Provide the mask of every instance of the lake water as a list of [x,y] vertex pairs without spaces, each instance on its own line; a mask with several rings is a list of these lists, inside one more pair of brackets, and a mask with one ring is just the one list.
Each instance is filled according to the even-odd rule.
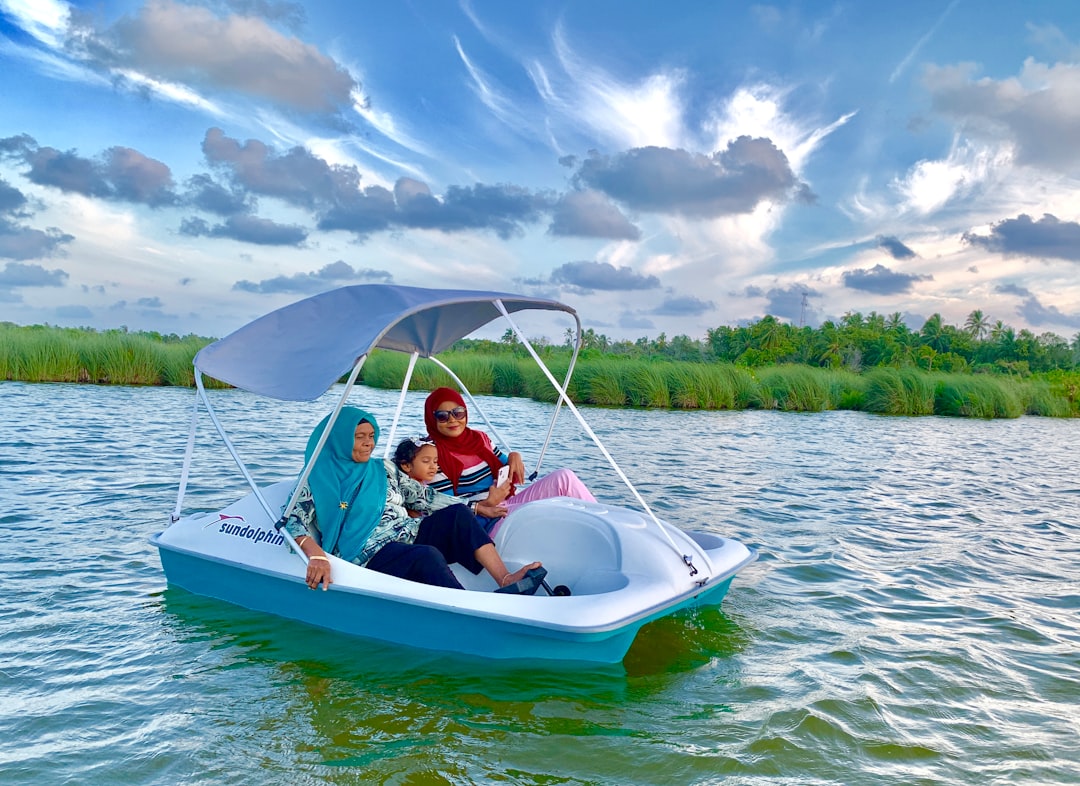
[[[172,509],[193,398],[191,391],[0,382],[0,784],[439,784],[1074,784],[1080,782],[1080,422],[1030,418],[1008,421],[884,418],[852,413],[586,411],[591,424],[660,516],[737,538],[758,548],[761,559],[738,574],[722,606],[679,614],[644,628],[622,665],[563,669],[453,657],[350,638],[209,601],[168,586],[147,536],[163,528]],[[296,474],[306,436],[330,403],[276,405],[234,390],[210,394],[261,482]],[[243,492],[242,482],[204,415],[186,510],[220,507]],[[603,474],[603,460],[564,411],[545,467],[572,465],[601,498],[628,502],[628,492]],[[546,422],[549,406],[528,401],[484,398],[498,427],[530,439]],[[397,394],[360,388],[353,397],[389,424]],[[407,405],[409,433],[420,430],[420,393]],[[537,451],[521,444],[529,467]]]

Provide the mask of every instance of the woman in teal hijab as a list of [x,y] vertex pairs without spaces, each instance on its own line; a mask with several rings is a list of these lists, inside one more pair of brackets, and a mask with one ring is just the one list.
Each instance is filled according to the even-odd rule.
[[[329,554],[377,571],[427,584],[462,589],[448,564],[458,562],[475,574],[486,568],[500,587],[535,592],[543,577],[538,575],[539,562],[510,573],[486,533],[465,505],[452,505],[433,512],[421,495],[402,500],[400,489],[391,490],[387,480],[390,469],[382,460],[371,460],[380,431],[375,417],[364,410],[349,406],[342,408],[298,498],[297,506],[285,525],[309,559],[306,580],[310,588],[328,587],[332,580]],[[315,427],[307,443],[305,459],[309,461],[330,417],[326,417]],[[409,517],[404,504],[428,515],[418,518]],[[525,578],[530,571],[534,581]]]
[[[345,407],[341,411],[309,476],[308,483],[314,502],[324,550],[351,561],[358,556],[381,518],[386,502],[386,475],[381,462],[369,460],[380,433],[375,418],[365,411],[354,407]],[[305,452],[305,461],[309,461],[328,421],[329,415],[315,427],[308,441]]]

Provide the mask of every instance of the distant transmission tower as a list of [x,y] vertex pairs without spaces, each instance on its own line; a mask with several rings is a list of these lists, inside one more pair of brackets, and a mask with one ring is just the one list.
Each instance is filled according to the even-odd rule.
[[799,326],[800,329],[805,326],[805,320],[808,301],[808,295],[806,291],[802,292],[801,307]]

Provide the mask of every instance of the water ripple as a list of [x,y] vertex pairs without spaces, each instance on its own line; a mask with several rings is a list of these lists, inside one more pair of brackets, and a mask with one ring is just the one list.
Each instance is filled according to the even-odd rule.
[[[1080,780],[1078,700],[1080,696],[1080,518],[1074,457],[1080,423],[1029,418],[1004,422],[885,418],[849,413],[590,411],[590,422],[657,510],[674,521],[743,539],[761,550],[761,559],[739,574],[723,607],[693,610],[647,625],[619,667],[579,668],[494,663],[398,648],[313,630],[166,587],[157,554],[145,540],[171,513],[192,401],[190,391],[0,383],[0,550],[0,782],[8,783],[489,783],[899,784],[1074,783]],[[295,475],[307,434],[329,403],[272,405],[237,391],[210,391],[223,422],[238,430],[237,448],[263,483]],[[207,430],[199,441],[186,507],[211,509],[231,502],[244,488],[218,438]],[[565,416],[556,429],[544,467],[574,466],[600,496],[632,505],[632,498]],[[503,434],[543,433],[550,405],[486,398]],[[396,393],[360,390],[363,403],[388,422],[397,405]],[[411,394],[402,433],[421,431],[418,393]]]

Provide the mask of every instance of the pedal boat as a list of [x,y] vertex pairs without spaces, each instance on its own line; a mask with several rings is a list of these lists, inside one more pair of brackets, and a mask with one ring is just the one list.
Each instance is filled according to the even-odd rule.
[[[686,531],[656,517],[565,392],[581,347],[581,321],[573,308],[560,302],[505,293],[431,289],[386,285],[359,285],[332,290],[275,310],[202,349],[195,357],[195,400],[176,505],[164,530],[151,537],[169,583],[195,593],[292,620],[356,636],[483,657],[614,663],[622,660],[642,625],[692,605],[721,603],[736,572],[757,558],[755,552],[741,543],[710,532]],[[410,360],[391,429],[385,429],[380,449],[390,452],[417,359],[429,358],[450,375],[470,403],[470,413],[482,415],[492,438],[510,450],[457,376],[435,355],[500,317],[506,321],[550,381],[558,397],[537,465],[542,461],[562,406],[571,412],[640,505],[640,509],[560,497],[527,504],[507,517],[494,535],[495,545],[510,568],[540,559],[548,570],[547,585],[569,589],[569,594],[516,595],[496,593],[493,579],[453,566],[466,591],[435,587],[393,577],[331,557],[334,582],[327,591],[309,589],[304,582],[306,560],[282,524],[291,508],[297,477],[261,486],[256,483],[210,403],[204,384],[204,375],[265,397],[285,401],[314,401],[347,376],[333,415],[346,403],[366,359],[375,348],[408,353]],[[252,491],[220,511],[184,513],[183,506],[200,408],[204,408]],[[552,376],[511,315],[529,309],[563,312],[573,319],[576,329],[572,359],[562,384]]]

